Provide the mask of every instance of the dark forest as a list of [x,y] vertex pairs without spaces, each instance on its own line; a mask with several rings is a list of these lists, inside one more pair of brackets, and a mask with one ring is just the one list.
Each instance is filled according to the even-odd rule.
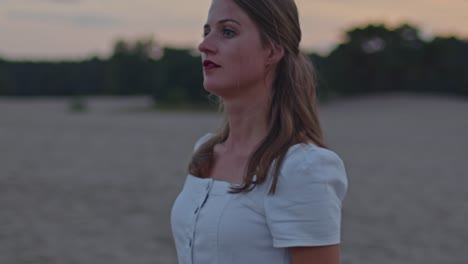
[[[455,37],[445,37],[435,36],[429,40],[423,39],[417,27],[406,24],[391,29],[383,24],[352,28],[345,33],[345,41],[337,46],[325,57],[312,52],[308,54],[318,72],[318,95],[322,101],[342,96],[349,96],[373,93],[400,92],[435,93],[468,96],[468,41]],[[206,104],[206,94],[202,86],[202,71],[200,55],[192,50],[170,47],[158,47],[152,39],[142,39],[134,41],[119,40],[114,44],[112,56],[104,59],[95,57],[77,61],[19,61],[0,59],[0,96],[80,96],[103,95],[150,95],[155,103],[176,104]]]

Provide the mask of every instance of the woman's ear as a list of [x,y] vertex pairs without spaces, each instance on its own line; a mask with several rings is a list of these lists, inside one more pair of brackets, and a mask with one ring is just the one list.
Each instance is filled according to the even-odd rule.
[[279,45],[275,43],[271,42],[269,46],[268,56],[266,62],[266,66],[278,64],[280,62],[284,55],[284,50],[283,46]]

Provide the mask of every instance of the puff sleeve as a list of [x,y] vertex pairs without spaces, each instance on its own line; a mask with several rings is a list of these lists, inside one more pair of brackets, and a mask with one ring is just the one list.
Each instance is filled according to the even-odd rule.
[[193,150],[193,152],[196,152],[201,145],[202,145],[210,139],[213,135],[212,133],[208,133],[198,139],[194,145]]
[[330,150],[311,145],[302,146],[285,157],[278,180],[275,194],[266,196],[264,202],[266,219],[273,239],[273,246],[277,248],[299,246],[319,246],[340,244],[341,212],[342,202],[347,190],[347,181],[345,169],[342,161],[335,153]]

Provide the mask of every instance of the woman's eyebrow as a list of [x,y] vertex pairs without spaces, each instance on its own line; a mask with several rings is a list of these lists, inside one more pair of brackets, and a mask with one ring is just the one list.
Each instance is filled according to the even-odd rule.
[[[226,18],[227,19],[222,19],[217,22],[217,24],[222,24],[228,22],[232,22],[238,24],[240,27],[241,25],[239,21],[238,23],[238,21],[234,19]],[[204,27],[205,28],[209,28],[209,24],[205,24]]]
[[227,22],[232,22],[238,24],[239,26],[241,25],[240,22],[236,21],[237,20],[226,18],[228,19],[223,19],[218,21],[218,24],[221,24]]

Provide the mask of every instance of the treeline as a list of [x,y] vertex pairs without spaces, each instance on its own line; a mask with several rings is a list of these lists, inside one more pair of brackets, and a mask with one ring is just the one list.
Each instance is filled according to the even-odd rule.
[[[337,96],[397,91],[440,93],[468,96],[468,42],[454,37],[436,37],[429,41],[422,39],[417,28],[407,24],[391,29],[382,24],[355,28],[346,32],[346,40],[325,57],[315,54],[309,54],[317,69],[319,78],[319,98],[325,99]],[[84,95],[151,95],[155,102],[172,104],[177,103],[206,103],[206,95],[202,86],[203,79],[200,55],[192,50],[167,47],[161,48],[151,39],[144,39],[135,42],[119,41],[114,45],[113,54],[107,59],[92,58],[81,61],[47,62],[10,61],[0,59],[0,96],[61,96]]]
[[344,95],[352,95],[366,93],[376,93],[396,91],[401,91],[450,94],[468,96],[468,41],[459,39],[455,37],[436,37],[429,41],[424,41],[420,36],[419,30],[413,26],[405,24],[391,30],[383,25],[369,25],[363,28],[356,28],[346,32],[347,41],[338,46],[326,57],[312,55],[313,60],[319,68],[322,78],[320,90],[325,97],[333,94]]

